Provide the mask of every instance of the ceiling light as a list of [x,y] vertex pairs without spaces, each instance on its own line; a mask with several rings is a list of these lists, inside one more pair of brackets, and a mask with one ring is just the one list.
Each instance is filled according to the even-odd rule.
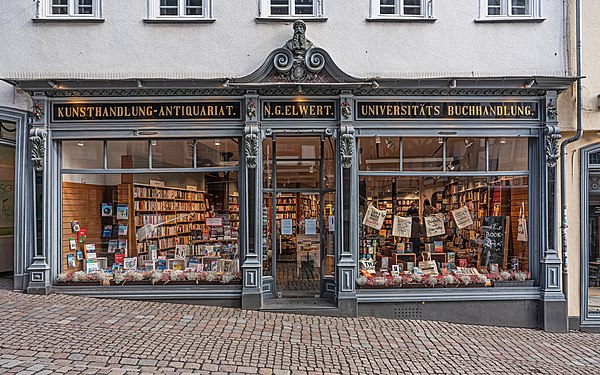
[[83,141],[79,141],[77,145],[81,147],[85,146],[84,145],[84,142]]
[[442,137],[438,137],[438,142],[439,144],[443,144],[444,142],[444,138]]
[[450,162],[447,166],[447,169],[451,171],[453,171],[455,168],[455,166],[451,163]]
[[385,143],[386,143],[386,147],[389,149],[390,149],[394,146],[394,142],[390,139],[392,138],[386,138]]
[[380,85],[379,84],[377,81],[372,81],[371,86],[372,84],[372,88],[376,89],[379,88]]
[[152,146],[156,146],[157,145],[157,141],[156,140],[152,140],[151,143]]
[[314,169],[313,166],[310,166],[309,168],[309,172],[312,173],[314,173]]
[[500,143],[502,144],[506,144],[506,139],[507,138],[503,137],[500,139]]
[[473,144],[474,142],[468,138],[467,137],[464,141],[465,145],[466,148],[470,148]]
[[216,146],[220,146],[220,139],[215,139],[214,144]]
[[375,136],[375,142],[376,144],[380,144],[381,142],[381,140],[379,136]]

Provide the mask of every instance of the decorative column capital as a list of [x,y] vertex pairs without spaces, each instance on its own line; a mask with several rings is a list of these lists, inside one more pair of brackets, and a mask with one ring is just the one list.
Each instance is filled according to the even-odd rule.
[[342,125],[340,128],[340,143],[341,163],[343,168],[350,168],[352,164],[352,160],[354,155],[355,149],[355,144],[354,129],[352,126]]
[[36,128],[38,127],[30,129],[29,139],[31,143],[32,149],[31,154],[31,158],[33,165],[34,169],[38,172],[44,170],[44,162],[46,150],[46,146],[47,130],[44,128]]
[[557,125],[547,125],[545,129],[546,149],[546,160],[548,168],[555,168],[559,157],[559,147],[558,142],[561,138],[560,129]]
[[257,165],[259,149],[259,127],[256,125],[247,125],[245,128],[244,147],[247,169],[256,169]]

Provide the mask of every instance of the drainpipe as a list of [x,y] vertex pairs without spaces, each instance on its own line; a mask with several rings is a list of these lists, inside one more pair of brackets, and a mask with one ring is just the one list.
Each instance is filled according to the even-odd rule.
[[569,144],[578,140],[583,136],[582,121],[582,39],[581,0],[576,0],[576,66],[577,71],[576,75],[577,79],[576,108],[577,117],[576,124],[576,135],[566,139],[561,143],[560,150],[561,164],[560,162],[561,182],[561,192],[560,196],[561,210],[561,214],[562,262],[563,268],[562,277],[563,291],[568,305],[568,273],[567,250],[567,209],[566,178],[566,163],[567,161],[566,148]]

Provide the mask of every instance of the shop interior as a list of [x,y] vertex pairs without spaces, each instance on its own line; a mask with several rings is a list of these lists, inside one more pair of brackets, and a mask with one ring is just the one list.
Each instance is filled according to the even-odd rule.
[[[87,273],[102,270],[108,273],[120,270],[163,270],[229,273],[239,272],[239,206],[238,173],[236,169],[238,158],[238,144],[236,139],[206,140],[91,141],[62,141],[63,163],[62,208],[62,272],[82,271]],[[104,167],[111,169],[161,169],[144,173],[114,173],[100,174],[76,173],[78,169]],[[225,171],[194,172],[192,168],[211,167],[230,167]],[[174,171],[190,167],[190,172]]]
[[8,122],[0,122],[0,276],[11,277],[14,270],[14,212],[15,190],[15,148],[16,124]]

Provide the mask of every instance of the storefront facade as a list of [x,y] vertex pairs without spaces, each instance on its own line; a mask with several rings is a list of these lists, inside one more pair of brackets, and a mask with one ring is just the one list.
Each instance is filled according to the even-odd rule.
[[235,79],[183,81],[57,81],[57,89],[37,81],[18,82],[34,99],[30,138],[33,166],[43,198],[37,201],[44,228],[30,268],[29,291],[62,292],[103,297],[173,300],[194,300],[253,309],[268,309],[272,301],[288,297],[317,297],[336,306],[338,315],[367,315],[530,327],[559,331],[566,330],[566,301],[561,289],[561,264],[557,251],[556,161],[559,134],[556,107],[558,94],[572,83],[568,78],[522,77],[435,79],[360,79],[347,75],[334,64],[329,54],[305,39],[305,24],[296,22],[295,37],[271,53],[260,68],[248,76]]

